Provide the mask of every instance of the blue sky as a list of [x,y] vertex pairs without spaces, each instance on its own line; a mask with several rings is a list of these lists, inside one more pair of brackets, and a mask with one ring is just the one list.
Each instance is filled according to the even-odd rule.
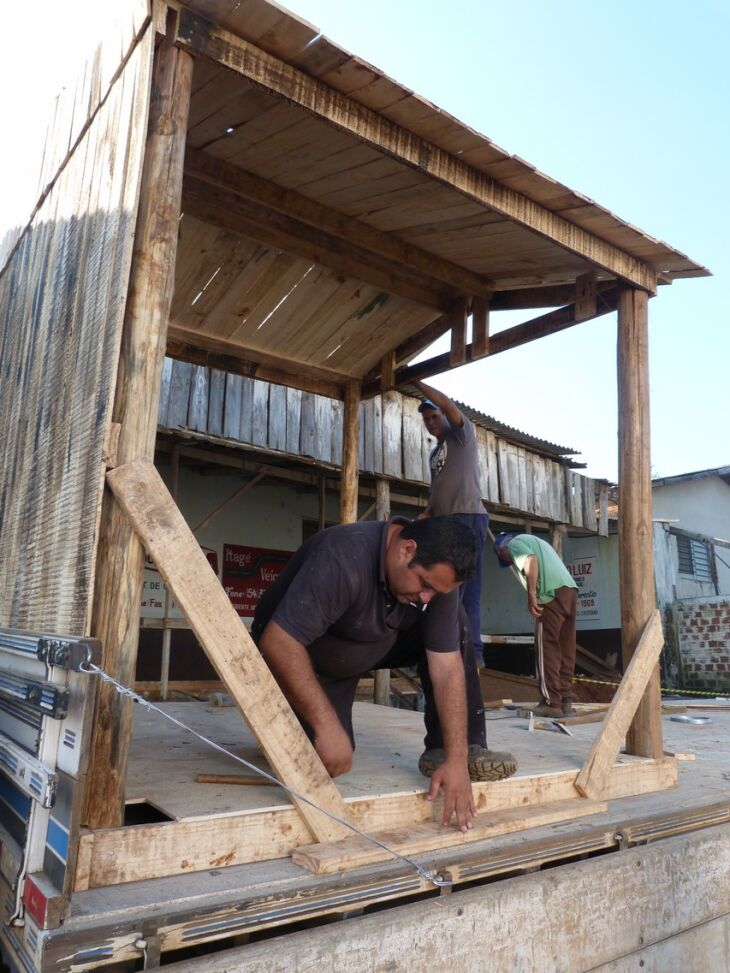
[[[289,0],[285,5],[339,43],[477,129],[505,148],[712,269],[715,277],[674,283],[650,302],[652,441],[653,471],[661,476],[730,463],[726,425],[730,412],[730,324],[726,291],[730,282],[728,175],[730,171],[730,73],[727,68],[730,5],[723,0],[698,0],[693,5],[642,0],[614,0],[613,4],[566,0],[514,0],[510,4],[481,0]],[[433,381],[447,392],[508,423],[552,441],[579,449],[591,475],[616,478],[615,317],[609,316],[479,363]],[[33,36],[35,61],[29,58],[27,46],[9,44],[0,64],[0,118],[5,132],[12,132],[14,151],[5,153],[0,191],[0,228],[26,209],[25,197],[35,189],[36,159],[52,94],[74,75],[74,60],[83,58],[99,29],[98,20],[125,0],[38,1],[33,11],[45,30]],[[28,20],[20,7],[7,10],[6,37],[25,35]],[[495,326],[513,323],[500,314]]]

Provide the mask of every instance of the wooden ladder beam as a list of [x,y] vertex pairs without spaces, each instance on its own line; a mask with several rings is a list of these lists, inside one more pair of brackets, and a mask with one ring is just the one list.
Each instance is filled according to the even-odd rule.
[[[300,794],[339,817],[347,819],[346,808],[338,791],[300,725],[293,712],[154,466],[150,462],[138,461],[109,471],[107,480],[119,504],[166,582],[204,650],[255,736],[278,778]],[[315,837],[322,841],[338,840],[351,832],[307,803],[291,797]]]
[[603,795],[620,749],[635,713],[657,664],[664,641],[660,615],[656,609],[650,617],[634,654],[608,710],[604,721],[575,783],[576,788],[584,797],[595,799]]

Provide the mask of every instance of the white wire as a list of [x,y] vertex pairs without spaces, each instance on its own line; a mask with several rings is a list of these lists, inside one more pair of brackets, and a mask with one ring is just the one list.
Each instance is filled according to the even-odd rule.
[[452,880],[443,880],[432,875],[413,859],[396,851],[375,837],[362,831],[346,820],[321,807],[315,802],[294,790],[263,769],[221,746],[138,694],[129,687],[125,687],[102,669],[91,662],[81,664],[80,671],[97,676],[103,681],[113,686],[120,695],[140,704],[148,710],[154,711],[183,730],[190,733],[204,743],[233,759],[252,771],[280,787],[296,799],[307,804],[334,821],[342,825],[411,867],[423,878],[433,885],[440,888],[453,886]]

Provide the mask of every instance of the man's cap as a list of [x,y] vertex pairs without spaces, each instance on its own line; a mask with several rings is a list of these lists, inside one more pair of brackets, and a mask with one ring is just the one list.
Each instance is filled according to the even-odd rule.
[[422,401],[418,408],[419,413],[423,413],[425,409],[431,409],[436,410],[439,408],[434,402],[429,399],[424,399],[426,400]]
[[502,531],[501,533],[497,534],[494,540],[493,549],[498,558],[498,562],[501,567],[506,568],[510,566],[509,564],[504,562],[499,556],[499,549],[505,544],[513,539],[514,535]]

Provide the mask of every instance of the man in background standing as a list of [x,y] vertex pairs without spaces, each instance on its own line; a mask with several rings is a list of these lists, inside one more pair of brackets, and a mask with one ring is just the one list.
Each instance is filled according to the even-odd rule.
[[481,496],[478,452],[475,427],[448,396],[421,382],[415,382],[416,386],[425,398],[419,407],[427,432],[438,441],[430,456],[430,465],[432,482],[428,505],[421,517],[454,515],[474,532],[478,547],[478,559],[474,575],[461,587],[461,598],[470,623],[473,639],[474,655],[477,666],[483,664],[480,606],[482,582],[482,562],[489,521]]
[[500,532],[494,540],[494,549],[501,567],[515,566],[528,596],[528,610],[535,620],[535,642],[536,664],[543,702],[532,711],[538,716],[557,717],[572,714],[573,679],[576,651],[576,631],[577,585],[557,553],[548,543],[530,534],[514,535]]

